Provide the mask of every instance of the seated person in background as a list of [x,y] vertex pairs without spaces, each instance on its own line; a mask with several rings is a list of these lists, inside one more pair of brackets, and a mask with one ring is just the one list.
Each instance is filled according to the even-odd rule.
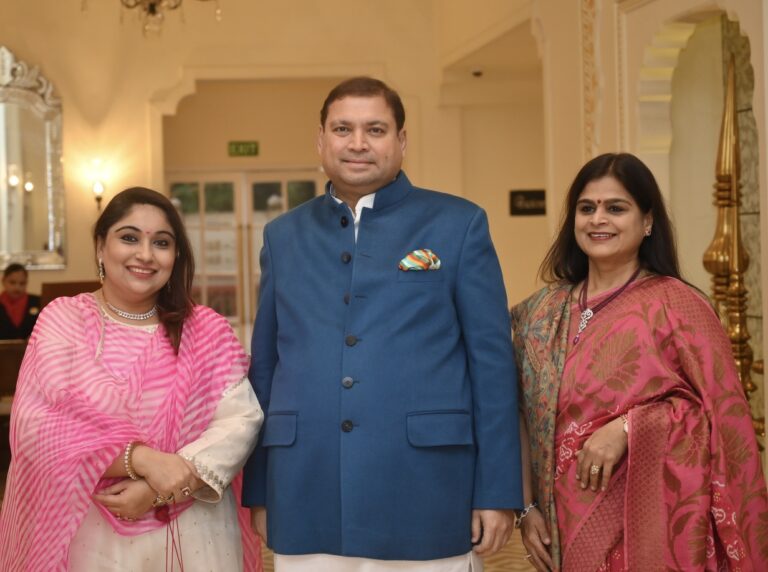
[[29,337],[35,324],[40,308],[40,296],[31,295],[27,293],[28,272],[22,264],[14,263],[5,268],[2,280],[3,291],[0,295],[0,339],[21,339]]

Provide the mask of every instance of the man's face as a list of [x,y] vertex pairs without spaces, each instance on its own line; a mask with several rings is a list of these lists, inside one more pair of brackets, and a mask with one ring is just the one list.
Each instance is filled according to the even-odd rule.
[[325,125],[319,127],[318,148],[324,171],[332,182],[339,198],[354,206],[359,198],[376,191],[391,182],[400,170],[406,146],[406,136],[404,128],[398,133],[393,113],[382,96],[369,97],[349,96],[332,103],[329,107]]

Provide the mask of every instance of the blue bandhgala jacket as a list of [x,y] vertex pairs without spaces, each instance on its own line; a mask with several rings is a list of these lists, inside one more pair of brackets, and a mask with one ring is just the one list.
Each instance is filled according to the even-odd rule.
[[[251,383],[267,415],[258,446],[245,468],[243,503],[247,506],[267,506],[269,544],[280,555],[320,553],[394,560],[431,560],[462,554],[471,550],[471,512],[473,508],[518,508],[522,505],[516,378],[505,289],[483,209],[462,198],[413,187],[402,171],[393,182],[377,192],[373,209],[363,209],[356,243],[352,212],[328,192],[270,222],[265,229],[261,261],[262,279],[252,345]],[[416,249],[431,249],[440,259],[440,270],[401,271],[398,262]]]

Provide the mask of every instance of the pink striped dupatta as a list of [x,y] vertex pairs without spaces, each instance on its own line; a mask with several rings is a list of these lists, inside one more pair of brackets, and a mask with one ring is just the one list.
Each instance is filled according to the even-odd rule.
[[[197,306],[185,323],[179,352],[176,356],[161,325],[131,367],[127,380],[115,377],[101,359],[105,323],[96,301],[91,294],[53,300],[40,315],[22,364],[12,411],[10,436],[12,459],[0,521],[0,571],[66,570],[70,543],[90,506],[92,493],[116,481],[100,477],[129,441],[140,441],[163,451],[175,451],[198,438],[207,426],[225,389],[240,381],[247,373],[248,360],[226,320],[207,307]],[[103,508],[101,513],[118,534],[135,535],[166,526],[192,503],[188,500],[133,522],[117,520]],[[244,543],[245,570],[260,570],[259,546],[251,533],[246,512],[241,510],[240,519]],[[144,384],[161,385],[165,399],[146,402],[141,399]]]
[[[553,285],[513,309],[515,337],[538,496],[554,532],[553,554],[560,570],[584,572],[605,571],[705,570],[768,571],[768,497],[749,411],[722,326],[708,303],[688,286],[671,278],[653,276],[640,279],[591,320],[576,346],[572,342],[575,329],[569,285]],[[583,491],[575,477],[576,453],[588,437],[623,413],[629,414],[629,443],[627,453],[616,469],[606,493]]]

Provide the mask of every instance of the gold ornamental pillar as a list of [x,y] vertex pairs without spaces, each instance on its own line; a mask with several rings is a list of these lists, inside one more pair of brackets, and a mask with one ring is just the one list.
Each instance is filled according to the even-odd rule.
[[[757,388],[751,378],[753,352],[749,342],[750,336],[747,325],[747,290],[743,279],[749,264],[749,256],[743,246],[740,218],[741,195],[740,188],[740,158],[735,89],[735,61],[732,55],[728,67],[724,108],[716,166],[716,178],[714,200],[717,211],[715,235],[704,255],[704,266],[712,276],[712,298],[730,339],[739,377],[748,400]],[[765,434],[764,418],[752,419],[756,430],[761,435]]]
[[[734,195],[738,195],[740,168],[740,161],[738,141],[738,126],[736,122],[735,97],[735,89],[733,73],[733,61],[729,66],[724,109],[716,162],[716,177],[714,197],[714,204],[717,210],[715,234],[703,257],[704,268],[712,275],[712,299],[725,328],[728,328],[727,298],[731,273],[730,260],[734,248]],[[743,268],[748,264],[748,258],[744,263]],[[738,215],[735,219],[738,222]]]

